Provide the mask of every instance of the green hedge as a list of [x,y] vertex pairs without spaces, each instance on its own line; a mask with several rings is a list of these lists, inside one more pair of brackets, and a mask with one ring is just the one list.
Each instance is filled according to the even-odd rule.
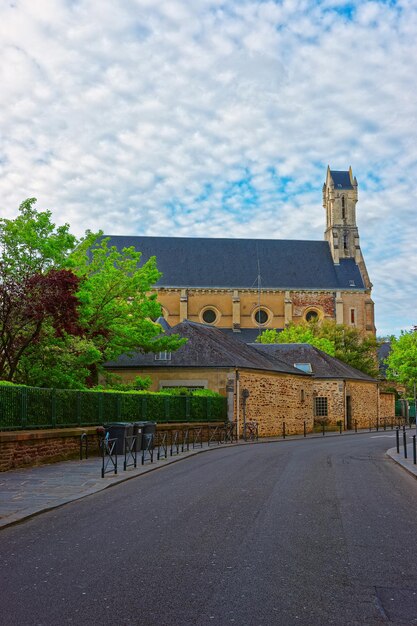
[[141,391],[129,392],[59,390],[0,384],[0,430],[10,430],[40,428],[100,425],[111,421],[134,421],[149,420],[159,422],[210,421],[221,421],[227,419],[226,399],[216,394],[174,395],[172,391],[155,393]]

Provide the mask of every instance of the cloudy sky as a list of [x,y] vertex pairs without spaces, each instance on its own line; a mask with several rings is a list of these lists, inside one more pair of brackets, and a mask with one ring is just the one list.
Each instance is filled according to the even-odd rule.
[[322,239],[325,224],[321,192],[328,163],[332,169],[352,169],[359,182],[358,221],[361,243],[374,289],[378,334],[396,333],[416,323],[417,247],[417,3],[413,0],[394,1],[290,0],[270,1],[248,0],[1,0],[0,11],[0,206],[3,217],[14,217],[23,198],[37,197],[39,209],[51,209],[56,223],[70,222],[72,231],[80,236],[87,228],[113,234],[127,234],[306,239]]

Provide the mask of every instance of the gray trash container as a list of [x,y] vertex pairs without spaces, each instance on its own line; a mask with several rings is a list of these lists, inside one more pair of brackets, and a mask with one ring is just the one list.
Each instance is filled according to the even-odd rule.
[[125,436],[133,436],[133,424],[129,422],[116,422],[112,423],[109,423],[104,426],[109,433],[109,439],[117,438],[115,449],[116,454],[120,455],[124,454],[124,440]]
[[146,421],[148,422],[143,422],[144,425],[142,431],[142,449],[146,449],[146,435],[152,434],[153,436],[153,442],[155,441],[156,429],[156,422]]
[[144,427],[148,422],[144,421],[133,422],[133,433],[136,437],[136,451],[139,452],[142,450],[142,438]]

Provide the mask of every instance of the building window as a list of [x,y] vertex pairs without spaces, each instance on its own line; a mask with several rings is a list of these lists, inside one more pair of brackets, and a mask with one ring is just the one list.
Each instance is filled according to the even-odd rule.
[[200,320],[204,322],[206,324],[215,324],[219,318],[221,316],[220,315],[219,311],[212,306],[209,306],[201,311],[200,314]]
[[308,373],[312,373],[312,368],[311,363],[294,363],[294,367],[304,372]]
[[346,218],[345,203],[345,198],[343,195],[341,199],[342,207],[342,219],[344,219]]
[[160,352],[155,354],[155,360],[162,361],[170,361],[171,359],[171,352],[169,351],[162,351]]
[[355,325],[356,323],[355,310],[356,309],[352,308],[350,310],[350,323],[351,325]]
[[348,236],[349,235],[345,234],[343,236],[343,245],[345,250],[349,249],[348,248]]
[[300,400],[301,398],[301,403],[304,403],[305,399],[305,393],[304,389],[301,389],[301,393],[300,396],[301,394]]
[[316,397],[314,400],[314,413],[316,417],[327,417],[328,415],[328,401],[327,397]]
[[259,325],[266,325],[269,319],[269,314],[267,310],[262,308],[261,308],[257,310],[256,311],[254,315],[255,322]]
[[305,314],[305,320],[308,322],[310,322],[318,320],[319,316],[319,313],[315,310],[308,310]]

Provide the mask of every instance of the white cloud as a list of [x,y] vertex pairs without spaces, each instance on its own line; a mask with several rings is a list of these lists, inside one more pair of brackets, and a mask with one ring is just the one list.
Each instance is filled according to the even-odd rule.
[[[389,329],[408,325],[415,306],[413,269],[417,264],[414,241],[417,231],[414,206],[417,153],[417,111],[414,61],[417,51],[417,8],[413,2],[366,2],[346,3],[339,0],[275,2],[205,0],[200,2],[131,0],[124,3],[51,0],[18,0],[0,8],[0,85],[0,203],[6,216],[13,216],[23,198],[36,195],[40,207],[53,209],[56,222],[68,221],[79,235],[87,228],[121,234],[163,234],[252,237],[321,238],[325,226],[320,194],[327,164],[339,170],[352,166],[359,183],[358,218],[363,248],[374,285],[378,328]],[[250,188],[237,182],[250,179]]]

